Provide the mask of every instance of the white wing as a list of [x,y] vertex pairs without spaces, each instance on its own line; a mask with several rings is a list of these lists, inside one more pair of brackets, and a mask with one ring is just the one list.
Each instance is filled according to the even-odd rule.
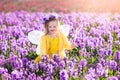
[[44,36],[44,32],[36,30],[34,30],[28,33],[28,38],[30,42],[37,45],[36,52],[38,54],[40,54],[40,39],[43,34]]
[[28,33],[28,38],[31,43],[38,45],[40,41],[40,37],[44,34],[44,32],[36,30],[34,30]]
[[40,44],[39,44],[36,49],[36,52],[39,56],[40,52]]
[[64,24],[62,25],[60,25],[59,28],[62,33],[67,37],[69,34],[70,29],[70,25]]

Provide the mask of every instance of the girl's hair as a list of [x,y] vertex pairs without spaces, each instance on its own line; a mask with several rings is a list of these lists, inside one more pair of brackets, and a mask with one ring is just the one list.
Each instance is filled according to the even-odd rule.
[[49,19],[44,20],[45,33],[46,34],[50,33],[49,32],[48,28],[49,24],[49,22],[54,21],[60,21],[54,16],[50,16]]

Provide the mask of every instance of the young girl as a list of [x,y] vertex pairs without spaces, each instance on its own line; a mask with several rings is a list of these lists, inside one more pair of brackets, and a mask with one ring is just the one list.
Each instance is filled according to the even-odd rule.
[[66,57],[66,55],[64,51],[65,49],[70,50],[75,47],[75,44],[70,45],[70,44],[64,34],[61,32],[60,31],[58,25],[59,27],[59,21],[55,16],[51,15],[49,18],[49,19],[44,18],[45,24],[44,22],[45,30],[45,36],[44,34],[41,38],[40,49],[41,50],[39,56],[35,59],[35,63],[39,62],[42,55],[48,55],[50,59],[52,58],[53,54],[55,54],[60,55],[58,56],[62,59],[65,55]]

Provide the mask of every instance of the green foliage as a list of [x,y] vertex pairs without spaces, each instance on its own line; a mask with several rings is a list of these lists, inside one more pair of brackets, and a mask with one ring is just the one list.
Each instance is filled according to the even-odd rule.
[[60,78],[60,74],[59,76],[60,71],[59,68],[56,68],[55,80],[59,80]]
[[102,77],[100,77],[96,80],[107,80],[103,75]]
[[45,70],[40,69],[40,70],[36,72],[35,71],[36,75],[40,76],[43,75],[44,71]]
[[77,57],[77,59],[80,55],[79,52],[80,48],[79,47],[75,47],[77,48],[72,49],[69,54],[68,56],[68,60],[69,59],[73,57]]
[[106,34],[105,34],[102,36],[106,43],[107,41],[108,43],[108,39]]
[[12,74],[10,73],[14,70],[13,69],[10,63],[6,63],[2,66],[8,70],[8,74],[9,73]]
[[118,39],[117,34],[115,32],[111,32],[112,38],[113,36],[113,41],[117,41]]
[[28,52],[27,58],[30,60],[34,60],[37,56],[36,52],[32,53]]

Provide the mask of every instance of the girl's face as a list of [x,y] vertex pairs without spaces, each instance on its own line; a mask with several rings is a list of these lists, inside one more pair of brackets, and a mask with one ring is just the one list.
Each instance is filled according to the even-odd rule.
[[58,30],[58,21],[50,21],[48,25],[48,28],[49,34],[57,34]]

